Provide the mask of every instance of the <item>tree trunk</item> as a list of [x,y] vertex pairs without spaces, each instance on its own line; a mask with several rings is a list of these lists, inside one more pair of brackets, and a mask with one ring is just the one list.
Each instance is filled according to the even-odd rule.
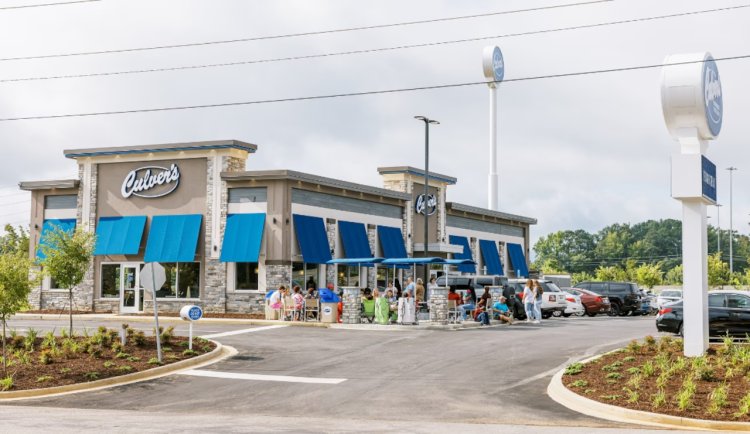
[[7,369],[6,346],[6,321],[4,316],[2,319],[3,332],[2,333],[2,350],[3,364],[4,376],[7,377]]
[[69,288],[69,337],[73,338],[73,311],[72,307],[73,303],[73,297],[72,288]]

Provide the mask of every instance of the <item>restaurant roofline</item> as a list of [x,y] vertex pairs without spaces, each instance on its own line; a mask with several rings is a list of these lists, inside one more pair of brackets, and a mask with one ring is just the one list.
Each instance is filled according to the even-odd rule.
[[531,224],[537,224],[537,219],[528,217],[490,210],[473,206],[452,202],[446,202],[446,208],[460,212],[464,212],[510,220]]
[[206,141],[149,145],[110,147],[63,150],[65,157],[73,159],[85,157],[107,156],[113,155],[151,153],[187,151],[221,149],[236,149],[248,152],[253,154],[257,149],[257,145],[236,140],[217,140],[215,141]]
[[80,181],[76,179],[69,179],[65,180],[54,180],[32,181],[23,181],[18,184],[20,189],[27,191],[57,189],[63,189],[78,188]]
[[281,180],[286,179],[316,184],[368,194],[407,201],[411,200],[411,195],[404,193],[386,189],[360,184],[335,179],[291,170],[264,170],[260,171],[228,172],[221,172],[222,179],[229,181],[260,180]]
[[[424,177],[425,173],[423,169],[416,168],[411,166],[392,166],[390,167],[380,167],[377,169],[380,174],[393,174],[404,173]],[[430,171],[429,178],[435,180],[442,181],[452,185],[457,183],[457,178],[437,173]]]

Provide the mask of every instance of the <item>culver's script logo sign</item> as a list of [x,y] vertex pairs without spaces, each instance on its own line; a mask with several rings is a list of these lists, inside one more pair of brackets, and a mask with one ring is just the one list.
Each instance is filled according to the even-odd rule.
[[132,196],[147,198],[156,198],[165,196],[171,193],[178,187],[180,178],[180,172],[177,164],[173,164],[168,168],[157,166],[145,166],[131,171],[126,175],[121,188],[121,193],[124,198],[128,198]]
[[714,136],[718,136],[721,129],[723,118],[723,102],[721,85],[717,66],[713,58],[709,58],[705,60],[703,68],[703,88],[705,107],[705,112],[708,125],[711,132]]
[[427,215],[432,215],[436,212],[437,208],[437,200],[436,196],[432,194],[428,194],[425,200],[425,194],[420,194],[417,198],[415,202],[415,209],[416,213],[421,214],[425,214],[425,208]]

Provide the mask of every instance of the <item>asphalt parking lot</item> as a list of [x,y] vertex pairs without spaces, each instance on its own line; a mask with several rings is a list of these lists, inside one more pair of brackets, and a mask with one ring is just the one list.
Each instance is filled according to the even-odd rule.
[[[13,406],[95,410],[136,410],[145,416],[209,415],[226,421],[236,417],[264,416],[277,419],[307,417],[320,420],[334,413],[337,420],[363,420],[375,423],[402,422],[423,426],[456,423],[567,427],[632,428],[584,416],[566,409],[546,397],[546,387],[553,373],[574,360],[620,346],[632,339],[656,334],[653,317],[617,318],[597,317],[550,319],[538,325],[520,323],[514,325],[455,331],[429,330],[383,331],[345,330],[302,327],[258,327],[204,323],[195,328],[196,335],[215,335],[214,339],[239,350],[236,356],[198,370],[105,390],[8,403]],[[12,326],[17,328],[58,329],[65,326],[66,320],[13,320]],[[78,321],[78,327],[97,327],[98,321]],[[180,323],[176,332],[186,335],[186,327]],[[140,328],[151,329],[147,323],[139,323]]]

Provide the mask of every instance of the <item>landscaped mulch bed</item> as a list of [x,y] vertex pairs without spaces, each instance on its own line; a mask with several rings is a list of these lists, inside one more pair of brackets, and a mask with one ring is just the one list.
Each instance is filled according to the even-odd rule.
[[[126,330],[127,337],[125,346],[121,345],[119,331],[102,327],[87,336],[54,336],[51,332],[41,337],[32,329],[25,336],[12,332],[5,342],[8,359],[7,378],[2,371],[2,364],[0,364],[0,391],[23,390],[61,386],[119,376],[150,369],[158,366],[155,336],[145,336],[143,332],[128,328]],[[172,336],[172,327],[163,330],[162,336],[163,364],[168,364],[198,356],[212,351],[217,345],[207,340],[196,337],[193,342],[193,351],[188,351],[188,338]]]
[[721,344],[711,346],[706,356],[697,358],[685,358],[682,354],[682,340],[665,337],[658,340],[648,336],[644,342],[633,341],[626,348],[607,354],[586,364],[574,363],[568,367],[562,379],[565,386],[576,393],[600,402],[632,409],[690,418],[750,422],[750,346],[733,343],[730,339]]

